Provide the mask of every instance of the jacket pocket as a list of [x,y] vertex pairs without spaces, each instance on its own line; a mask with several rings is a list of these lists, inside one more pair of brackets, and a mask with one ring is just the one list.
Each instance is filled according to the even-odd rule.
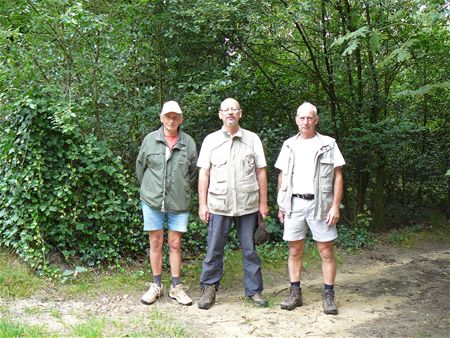
[[151,169],[156,171],[160,170],[164,167],[165,159],[165,153],[157,152],[152,152],[154,153],[149,153],[147,156],[147,167]]

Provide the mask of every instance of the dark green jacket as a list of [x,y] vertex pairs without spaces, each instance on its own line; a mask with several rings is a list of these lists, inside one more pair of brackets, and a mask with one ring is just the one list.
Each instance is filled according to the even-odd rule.
[[171,152],[170,157],[166,161],[166,143],[163,132],[163,126],[160,129],[148,134],[143,141],[136,162],[136,173],[140,186],[140,196],[141,200],[150,206],[164,212],[181,212],[189,210],[191,203],[191,191],[196,182],[197,176],[197,151],[195,142],[189,135],[181,131],[179,133],[179,137]]

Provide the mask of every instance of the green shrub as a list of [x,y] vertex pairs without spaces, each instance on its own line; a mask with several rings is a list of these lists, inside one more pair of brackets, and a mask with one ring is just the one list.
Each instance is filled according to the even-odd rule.
[[119,261],[130,254],[143,251],[137,189],[131,184],[132,180],[126,173],[119,158],[115,157],[105,144],[92,136],[84,136],[74,128],[66,129],[51,123],[53,116],[51,103],[44,98],[34,98],[26,97],[16,103],[7,107],[6,125],[0,145],[0,245],[12,248],[32,267],[39,271],[49,270],[49,264],[54,256],[62,255],[65,260],[75,259],[88,266],[98,266],[103,264],[116,265]]
[[359,214],[358,213],[356,221],[352,226],[344,225],[339,225],[338,230],[338,237],[337,242],[340,247],[354,249],[362,248],[367,247],[371,247],[374,243],[374,238],[373,234],[369,230],[373,224],[373,219],[369,211],[365,211],[367,212]]

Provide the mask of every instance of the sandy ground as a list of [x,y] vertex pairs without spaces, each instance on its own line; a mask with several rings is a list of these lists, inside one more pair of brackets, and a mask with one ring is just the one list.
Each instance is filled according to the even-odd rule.
[[[45,324],[50,331],[68,335],[67,328],[91,318],[104,318],[106,323],[104,331],[105,336],[135,336],[155,316],[155,311],[163,317],[184,327],[188,337],[450,337],[450,289],[449,285],[450,251],[448,243],[429,243],[420,248],[409,249],[384,246],[362,254],[345,256],[338,272],[336,291],[339,314],[335,316],[322,314],[321,291],[322,282],[320,270],[315,268],[303,274],[303,291],[304,305],[292,311],[280,310],[279,303],[288,295],[287,275],[272,276],[267,273],[264,278],[266,282],[265,296],[270,302],[269,308],[257,308],[245,301],[242,296],[242,285],[218,291],[215,306],[208,310],[199,310],[195,302],[191,307],[181,307],[165,296],[149,307],[139,303],[140,290],[134,294],[79,301],[55,300],[54,295],[48,300],[42,295],[28,299],[9,301],[1,299],[1,305],[8,308],[11,317],[30,324]],[[188,293],[195,299],[199,296],[199,290],[192,290]]]

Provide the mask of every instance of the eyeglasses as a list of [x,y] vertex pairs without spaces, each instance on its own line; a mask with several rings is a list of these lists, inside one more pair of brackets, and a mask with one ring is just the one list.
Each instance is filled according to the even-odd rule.
[[226,113],[230,112],[235,113],[241,110],[239,109],[241,108],[232,107],[231,108],[221,109],[221,112],[225,112]]

